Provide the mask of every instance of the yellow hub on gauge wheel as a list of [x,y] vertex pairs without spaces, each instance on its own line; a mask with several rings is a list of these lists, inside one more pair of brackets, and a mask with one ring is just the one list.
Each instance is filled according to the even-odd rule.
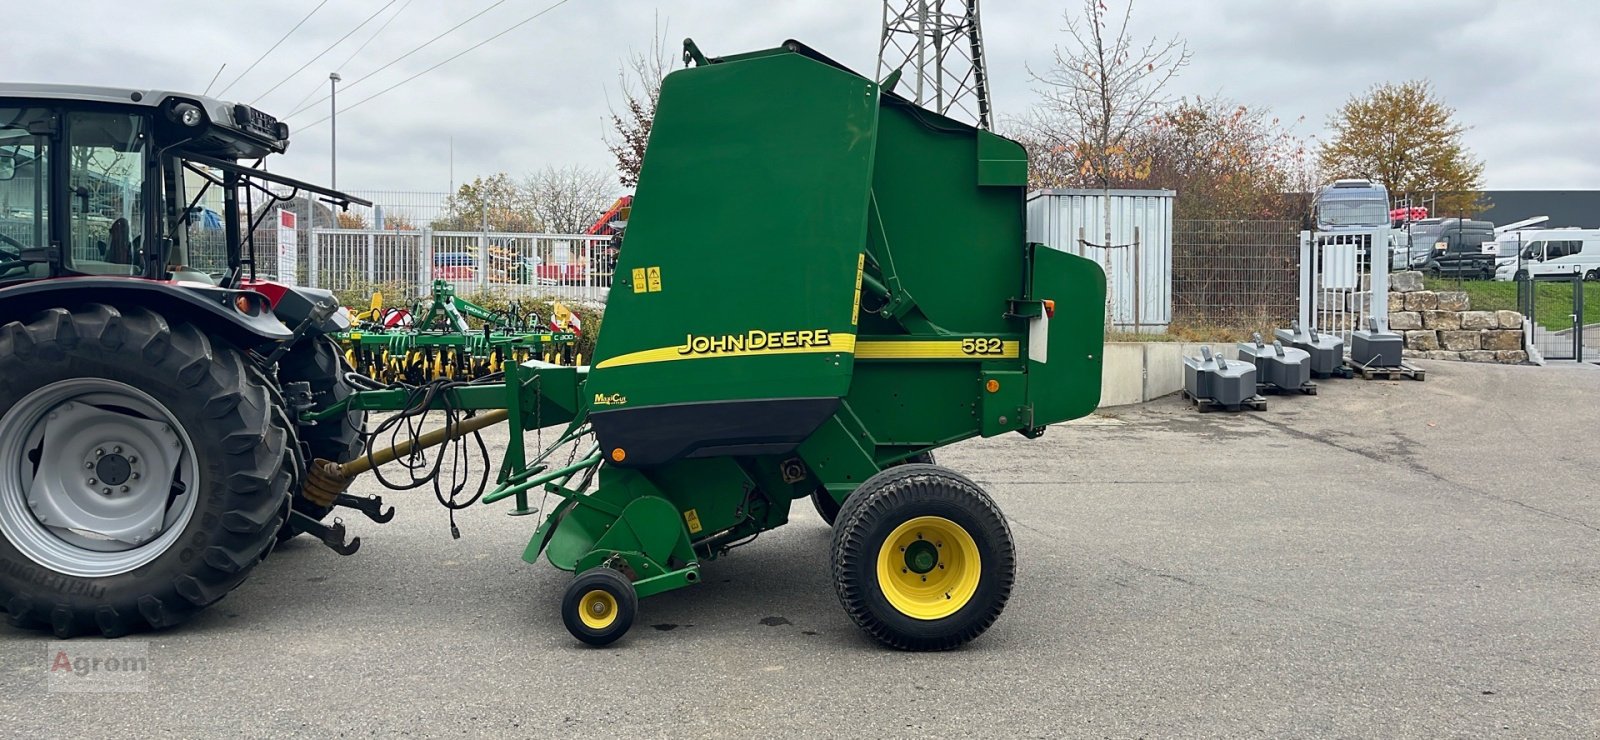
[[882,593],[891,606],[906,616],[922,620],[936,620],[955,614],[970,602],[977,590],[981,575],[982,563],[976,542],[966,530],[951,520],[934,516],[923,516],[908,520],[894,529],[880,547],[877,559],[877,580]]
[[618,617],[618,606],[616,598],[610,593],[602,589],[594,589],[584,594],[580,601],[579,617],[585,626],[591,629],[600,630],[608,628],[615,623]]

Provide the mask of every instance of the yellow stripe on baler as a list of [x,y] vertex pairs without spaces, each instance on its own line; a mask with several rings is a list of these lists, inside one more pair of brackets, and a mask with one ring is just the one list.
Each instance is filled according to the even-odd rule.
[[1018,341],[1002,341],[998,352],[978,352],[968,351],[964,340],[952,340],[874,341],[862,341],[856,344],[856,359],[985,359],[989,358],[1014,359],[1019,356],[1020,346]]
[[808,346],[714,351],[685,354],[681,352],[681,345],[638,351],[609,358],[595,365],[594,369],[684,360],[730,357],[819,353],[852,353],[856,346],[856,336],[849,334],[836,333],[831,335],[830,344]]

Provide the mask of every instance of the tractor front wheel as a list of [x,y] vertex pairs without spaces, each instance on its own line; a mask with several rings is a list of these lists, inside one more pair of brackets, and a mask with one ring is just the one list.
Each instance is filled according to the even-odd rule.
[[564,595],[561,608],[564,624],[572,635],[584,643],[595,646],[605,646],[621,638],[629,629],[634,621],[638,606],[638,596],[630,580],[617,570],[601,566],[579,574],[569,585]]
[[148,310],[93,304],[73,309],[54,308],[0,328],[0,468],[0,602],[15,626],[50,630],[63,638],[91,631],[110,636],[178,624],[237,587],[271,547],[287,510],[292,468],[285,463],[290,436],[274,398],[239,351],[211,339],[192,325],[170,321]]
[[834,530],[832,546],[833,579],[839,599],[852,620],[876,641],[901,650],[929,651],[953,649],[979,636],[997,620],[1009,597],[1015,570],[1014,546],[1008,526],[992,500],[972,481],[946,468],[924,464],[908,464],[885,470],[869,479],[846,500]]

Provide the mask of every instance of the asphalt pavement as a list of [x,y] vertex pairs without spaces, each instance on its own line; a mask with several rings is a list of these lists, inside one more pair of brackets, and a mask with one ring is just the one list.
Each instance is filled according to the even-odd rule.
[[1509,367],[1426,362],[1427,381],[1326,381],[1319,396],[1271,398],[1266,412],[1198,414],[1175,397],[1104,412],[1029,441],[1015,434],[941,449],[938,459],[988,488],[1010,520],[1020,556],[1016,590],[1003,616],[987,634],[957,652],[912,655],[879,648],[861,635],[839,607],[828,576],[828,529],[802,501],[791,523],[705,567],[701,586],[646,599],[631,633],[611,649],[585,649],[567,634],[556,609],[568,574],[519,560],[535,520],[505,516],[503,504],[460,513],[461,540],[451,540],[445,511],[425,492],[389,494],[366,479],[355,492],[384,493],[401,511],[387,526],[345,515],[365,546],[346,559],[303,537],[281,548],[234,593],[179,629],[120,640],[148,651],[137,693],[67,694],[49,692],[47,637],[0,626],[0,734],[249,737],[312,735],[711,737],[836,736],[1431,736],[1595,737],[1600,729],[1600,465],[1592,443],[1600,426],[1600,369]]

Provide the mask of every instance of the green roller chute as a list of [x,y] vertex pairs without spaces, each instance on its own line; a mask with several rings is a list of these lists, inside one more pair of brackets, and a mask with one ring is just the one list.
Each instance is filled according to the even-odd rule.
[[[640,597],[696,583],[706,562],[787,521],[794,501],[807,498],[835,529],[830,552],[836,589],[849,617],[880,642],[903,649],[946,649],[978,636],[998,617],[1012,586],[1014,555],[1010,533],[994,502],[972,481],[933,462],[934,449],[968,438],[1015,432],[1035,438],[1050,424],[1090,414],[1099,399],[1105,282],[1097,265],[1025,239],[1026,156],[1018,143],[923,109],[795,41],[774,49],[709,59],[687,41],[684,56],[697,64],[666,76],[596,353],[587,369],[532,362],[507,367],[504,384],[452,390],[454,408],[505,408],[514,434],[489,502],[515,498],[519,512],[530,512],[530,492],[556,495],[524,554],[576,573],[561,606],[567,627],[585,643],[609,644],[630,626]],[[559,443],[527,455],[522,431],[564,423]],[[355,408],[394,408],[403,402],[396,390],[356,394]],[[559,452],[575,442],[590,442],[587,453]]]

